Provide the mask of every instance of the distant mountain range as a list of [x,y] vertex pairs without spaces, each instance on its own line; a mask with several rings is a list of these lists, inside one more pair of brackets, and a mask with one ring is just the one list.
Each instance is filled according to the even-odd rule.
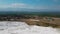
[[59,10],[47,9],[33,9],[21,8],[6,8],[4,9],[0,9],[0,11],[35,11],[33,12],[38,11],[59,11]]
[[51,10],[41,9],[40,10],[36,9],[27,9],[23,8],[25,9],[21,8],[22,9],[18,8],[13,8],[15,9],[8,8],[10,9],[7,8],[5,9],[0,9],[0,15],[38,15],[43,16],[41,15],[46,16],[52,16],[50,15],[55,16],[60,16],[60,11]]
[[0,11],[0,15],[39,15],[48,16],[52,16],[50,15],[55,16],[60,16],[60,11]]

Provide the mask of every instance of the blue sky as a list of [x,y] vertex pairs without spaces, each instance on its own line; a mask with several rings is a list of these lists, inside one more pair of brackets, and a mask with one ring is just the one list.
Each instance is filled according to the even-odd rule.
[[6,9],[4,10],[10,9],[15,10],[24,8],[22,9],[31,9],[42,10],[46,9],[47,10],[54,10],[58,11],[59,10],[60,12],[60,0],[0,0],[0,10]]

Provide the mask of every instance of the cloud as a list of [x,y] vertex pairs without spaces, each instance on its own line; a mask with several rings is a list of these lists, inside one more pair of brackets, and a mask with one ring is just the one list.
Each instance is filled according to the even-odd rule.
[[14,4],[10,4],[0,5],[0,8],[27,8],[34,9],[35,7],[36,6],[32,6],[28,4],[20,3],[12,3]]
[[42,10],[40,9],[44,10],[42,9],[53,10],[60,10],[60,4],[59,6],[53,5],[55,6],[40,6],[36,5],[36,6],[31,5],[22,3],[14,3],[10,4],[0,5],[0,9],[10,9],[8,8],[15,9],[20,8],[21,9],[22,8],[31,9],[35,9]]
[[12,3],[12,4],[0,5],[0,9],[3,8],[3,9],[6,8],[21,8],[32,9],[45,9],[45,7],[39,6],[35,6],[27,4],[21,3]]
[[14,3],[12,4],[0,5],[0,8],[21,8],[22,6],[22,9],[25,5],[26,7],[26,4],[20,3]]

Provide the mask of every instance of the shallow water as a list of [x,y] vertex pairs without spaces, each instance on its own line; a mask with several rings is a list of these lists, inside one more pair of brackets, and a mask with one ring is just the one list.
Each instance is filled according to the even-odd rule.
[[0,21],[0,34],[60,34],[60,29],[59,28],[57,29],[58,28],[46,27],[38,26],[34,25],[30,26],[28,25],[24,22],[11,21]]

